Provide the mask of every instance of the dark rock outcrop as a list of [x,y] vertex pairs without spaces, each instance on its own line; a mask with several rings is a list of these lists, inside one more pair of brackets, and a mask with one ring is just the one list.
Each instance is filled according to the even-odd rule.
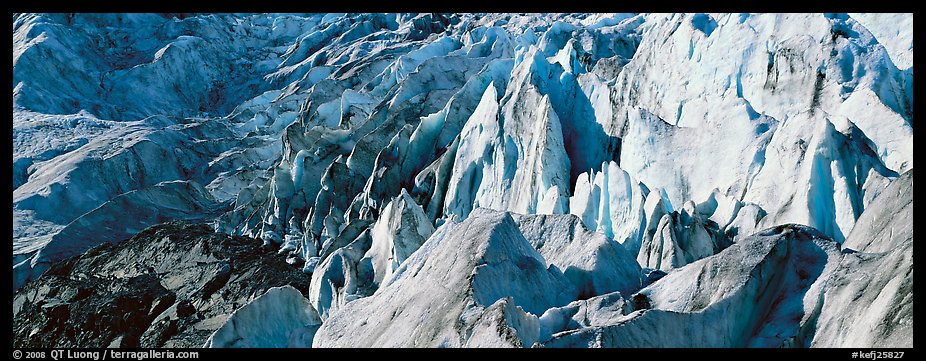
[[259,240],[216,234],[208,225],[172,222],[151,227],[122,243],[101,245],[84,254],[55,264],[41,277],[25,285],[13,298],[13,347],[201,347],[209,336],[224,323],[231,313],[273,287],[291,285],[307,296],[311,276],[286,263],[284,255],[264,246]]

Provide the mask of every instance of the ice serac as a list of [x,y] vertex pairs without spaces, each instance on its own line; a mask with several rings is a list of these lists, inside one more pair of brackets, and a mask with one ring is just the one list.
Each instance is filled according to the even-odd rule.
[[[142,121],[121,123],[101,121],[85,113],[63,122],[43,117],[36,119],[29,115],[14,118],[14,145],[27,153],[38,152],[34,156],[20,159],[35,163],[27,168],[24,182],[13,190],[13,249],[14,259],[31,256],[31,267],[25,267],[16,260],[14,288],[18,288],[21,281],[39,275],[48,264],[80,253],[101,243],[122,240],[148,226],[171,219],[193,219],[213,216],[222,207],[200,184],[215,174],[201,168],[210,155],[216,155],[228,144],[219,139],[208,145],[198,142],[208,134],[219,137],[230,134],[221,126],[191,123],[181,126],[163,117],[152,117]],[[64,144],[46,143],[46,147],[28,144],[59,136]],[[196,149],[195,153],[185,157],[178,157],[181,148]],[[102,235],[96,233],[100,227],[109,227],[113,231]]]
[[573,215],[512,215],[525,239],[536,248],[546,261],[560,269],[579,291],[579,297],[583,299],[602,294],[618,291],[625,294],[633,293],[641,287],[642,272],[634,257],[617,242],[600,233],[592,232],[584,226],[579,218]]
[[767,160],[765,166],[756,175],[752,186],[745,194],[744,201],[761,204],[768,214],[760,223],[760,228],[786,222],[799,222],[816,228],[838,241],[843,241],[865,208],[868,193],[879,192],[884,186],[884,178],[895,177],[896,173],[886,168],[873,156],[873,152],[864,141],[864,134],[847,119],[836,116],[827,118],[822,114],[803,113],[786,121],[774,135],[766,153]]
[[[207,115],[225,115],[240,103],[269,89],[263,76],[273,72],[283,51],[278,44],[294,41],[297,36],[318,24],[319,17],[257,15],[241,17],[231,14],[216,14],[179,18],[169,15],[145,14],[21,14],[14,22],[13,95],[16,105],[50,114],[70,114],[85,110],[101,118],[121,121],[138,119],[157,114],[187,117]],[[282,20],[288,22],[288,26],[276,26]]]
[[[707,214],[708,209],[700,208],[689,200],[680,210],[665,214],[661,218],[651,237],[645,237],[636,258],[642,267],[667,271],[715,254],[730,245],[730,240],[721,232],[717,223],[710,219],[716,212]],[[707,206],[703,202],[700,206]]]
[[[576,298],[576,290],[555,266],[548,266],[542,257],[521,234],[517,225],[508,213],[477,208],[462,224],[449,222],[441,226],[373,295],[350,302],[328,317],[316,334],[313,347],[432,347],[472,345],[485,342],[497,345],[500,339],[517,346],[528,346],[532,332],[526,328],[509,329],[534,324],[532,318],[549,308],[566,304]],[[486,336],[486,323],[508,330],[504,335]],[[471,341],[471,334],[483,335]],[[510,334],[519,335],[516,342]]]
[[[643,108],[628,109],[627,129],[623,139],[620,163],[621,168],[649,187],[663,189],[671,204],[679,205],[688,200],[704,199],[717,189],[725,196],[740,198],[757,172],[762,168],[765,150],[777,124],[772,118],[748,112],[749,105],[741,100],[724,100],[723,107],[736,109],[735,116],[725,116],[717,115],[718,119],[710,118],[718,123],[684,127],[672,124]],[[704,157],[700,154],[712,154],[712,157]]]
[[877,197],[859,218],[843,246],[845,248],[864,253],[885,253],[904,246],[905,242],[912,240],[913,226],[913,171],[908,171],[890,182],[886,188],[879,193]]
[[730,241],[735,242],[742,238],[750,235],[756,231],[761,220],[766,216],[766,212],[760,207],[751,203],[746,203],[738,210],[734,219],[724,227],[724,234]]
[[320,257],[310,258],[306,263],[318,262],[312,271],[312,280],[309,291],[309,298],[310,302],[322,320],[326,320],[332,313],[351,301],[372,294],[375,290],[373,283],[373,268],[368,258],[363,263],[364,254],[370,249],[372,241],[369,232],[365,231],[352,240],[348,237],[341,239],[336,239],[332,242],[348,242],[350,243],[326,247]]
[[498,300],[490,306],[474,321],[470,334],[463,346],[478,348],[505,348],[528,347],[534,344],[538,339],[539,325],[537,316],[526,312],[521,307],[513,305],[512,298],[507,297]]
[[597,321],[598,326],[584,327],[555,334],[543,346],[554,347],[762,347],[805,346],[810,342],[829,275],[838,265],[841,257],[837,244],[812,228],[796,225],[784,225],[759,232],[736,243],[718,254],[674,270],[664,277],[628,298],[623,312],[605,309],[611,316],[609,321]]
[[488,87],[475,111],[463,128],[445,204],[445,213],[453,220],[463,219],[475,208],[480,207],[524,213],[537,213],[539,209],[566,211],[568,199],[570,160],[567,156],[562,125],[550,97],[540,91],[538,83],[562,72],[558,65],[552,65],[533,47],[527,54],[528,59],[515,67],[508,89],[500,99],[494,87]]
[[283,286],[269,289],[262,295],[238,309],[228,318],[224,325],[215,331],[205,343],[204,347],[211,348],[270,348],[293,347],[304,348],[311,347],[315,332],[321,323],[317,313],[299,291],[291,286]]
[[861,216],[842,247],[856,251],[846,254],[828,284],[811,347],[913,347],[913,171],[908,171],[889,185],[872,203]]
[[387,204],[379,219],[372,227],[371,237],[373,243],[362,261],[367,260],[371,262],[374,273],[374,282],[379,285],[384,279],[389,278],[402,263],[421,246],[435,230],[430,220],[418,204],[417,204],[403,188],[399,195]]
[[[339,15],[319,36],[322,41],[304,39],[313,45],[307,52],[293,48],[291,57],[306,57],[303,62],[287,61],[289,67],[319,68],[316,79],[301,79],[286,89],[308,93],[296,121],[287,127],[283,136],[283,156],[273,171],[278,182],[265,184],[253,197],[235,205],[235,211],[220,221],[220,228],[261,237],[283,243],[283,249],[300,259],[310,260],[343,231],[359,223],[376,221],[386,204],[403,189],[414,191],[416,176],[422,172],[436,170],[430,165],[449,150],[462,125],[478,102],[478,96],[493,79],[504,85],[511,60],[498,58],[509,52],[506,36],[497,32],[473,35],[469,42],[461,40],[463,33],[445,32],[460,19],[444,15],[366,14],[357,17]],[[430,190],[418,189],[415,200],[436,210],[443,208],[426,203],[430,192],[446,189],[446,180],[431,186]],[[294,179],[293,193],[287,192],[286,179]]]
[[[835,184],[836,198],[868,199],[864,193],[877,193],[876,185],[855,185],[879,176],[866,174],[873,163],[886,169],[874,172],[890,178],[912,167],[912,92],[910,74],[892,65],[885,49],[862,25],[844,14],[648,14],[640,45],[632,60],[623,67],[614,84],[613,129],[622,129],[621,167],[651,188],[663,188],[673,204],[702,199],[716,187],[722,195],[757,205],[770,215],[778,214],[784,200],[803,197],[802,188],[784,189],[775,196],[755,196],[758,189],[777,186],[770,178],[756,175],[760,172],[770,173],[780,163],[791,167],[795,161],[784,161],[781,157],[801,151],[782,151],[783,142],[772,145],[773,138],[783,137],[799,124],[816,129],[819,117],[830,119],[841,133],[852,134],[847,145],[836,141],[827,149],[839,149],[846,172],[808,172],[793,180],[799,183]],[[817,226],[827,235],[841,241],[863,208],[862,202],[836,200],[839,220],[821,220],[819,215],[808,212],[788,218],[772,217],[759,228],[792,221]],[[846,180],[854,162],[861,168],[853,182]],[[691,156],[711,153],[712,157]]]
[[[198,188],[153,187],[160,182],[195,182],[204,187],[218,206],[224,206],[240,194],[244,199],[255,185],[264,181],[264,173],[279,151],[278,131],[294,118],[303,94],[272,102],[281,93],[272,91],[263,76],[273,70],[282,50],[277,47],[316,25],[318,17],[258,15],[242,16],[227,14],[189,17],[151,14],[17,14],[13,31],[14,57],[14,256],[16,263],[46,246],[52,237],[73,245],[66,248],[76,252],[114,237],[118,241],[126,236],[118,226],[114,234],[88,238],[58,236],[60,231],[79,218],[131,222],[130,233],[183,213],[164,209],[157,204],[175,202],[174,198],[201,199]],[[146,196],[133,196],[138,203],[115,201],[122,194],[137,191]],[[136,212],[160,214],[138,217],[145,224],[131,223]],[[114,217],[100,217],[100,206]],[[119,202],[132,210],[116,209]]]
[[600,171],[592,171],[583,173],[578,176],[573,193],[569,200],[569,212],[580,217],[585,225],[619,242],[632,254],[636,254],[640,248],[646,224],[644,208],[644,204],[649,192],[648,188],[618,166],[616,162],[610,161],[600,165]]

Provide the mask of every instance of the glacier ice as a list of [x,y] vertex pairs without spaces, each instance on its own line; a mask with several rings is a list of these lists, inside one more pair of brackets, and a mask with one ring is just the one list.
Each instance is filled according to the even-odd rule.
[[[568,202],[562,192],[550,192],[551,200],[546,200],[548,190],[555,186],[559,190],[569,189],[569,159],[566,155],[563,128],[549,96],[542,93],[534,83],[534,72],[548,72],[542,79],[553,75],[556,68],[550,65],[537,49],[533,48],[526,55],[529,59],[513,70],[511,83],[506,93],[501,96],[501,103],[494,87],[488,87],[475,111],[469,119],[460,134],[461,142],[457,149],[457,156],[445,203],[446,212],[453,220],[467,217],[472,208],[481,207],[525,213],[535,213],[543,200],[555,204],[549,210],[556,209],[556,203]],[[557,209],[565,209],[566,205],[560,205]]]
[[539,317],[538,342],[545,342],[550,340],[554,334],[558,334],[575,329],[605,325],[613,321],[617,318],[623,318],[628,304],[620,292],[612,292],[593,297],[585,300],[578,300],[561,307],[550,308]]
[[666,276],[633,295],[628,295],[620,312],[609,308],[600,309],[609,317],[557,333],[542,346],[551,347],[778,347],[803,344],[810,341],[806,334],[811,330],[822,299],[821,294],[830,270],[838,265],[841,254],[837,244],[812,228],[794,225],[784,225],[759,232],[736,243],[718,254],[673,270]]
[[632,293],[640,288],[642,271],[637,263],[634,256],[617,242],[600,233],[589,231],[578,218],[572,215],[532,215],[528,216],[512,215],[526,240],[537,249],[546,262],[559,268],[578,290],[581,298],[617,291],[624,293]]
[[569,200],[569,212],[580,217],[585,225],[621,243],[630,253],[635,254],[639,251],[646,223],[644,205],[650,192],[646,186],[636,180],[614,162],[610,161],[601,165],[600,172],[583,173],[578,176],[573,194]]
[[884,47],[888,52],[892,61],[899,69],[904,70],[913,66],[913,34],[906,31],[911,27],[913,18],[910,14],[898,13],[850,13],[849,15],[864,26]]
[[[767,226],[780,223],[799,222],[815,227],[838,241],[843,241],[864,209],[864,193],[877,191],[885,185],[878,178],[896,177],[896,173],[871,158],[871,149],[866,146],[862,133],[850,123],[844,133],[837,128],[838,118],[833,121],[822,116],[805,113],[797,117],[789,119],[773,137],[765,156],[775,161],[769,162],[756,175],[752,186],[745,194],[743,201],[762,204],[768,215],[762,219],[761,224]],[[771,181],[783,176],[791,181]]]
[[291,286],[283,286],[269,289],[262,295],[238,309],[207,340],[204,347],[215,348],[269,348],[292,347],[311,347],[314,335],[321,321],[315,311],[299,291]]
[[389,203],[378,220],[372,227],[370,235],[372,244],[362,260],[369,259],[374,271],[374,281],[377,285],[392,275],[398,267],[420,247],[435,230],[427,216],[421,208],[403,189],[400,194]]
[[[551,307],[565,304],[576,298],[576,290],[558,268],[550,266],[523,236],[510,214],[479,208],[462,223],[445,223],[372,295],[349,302],[327,318],[316,334],[313,347],[395,347],[400,346],[433,347],[473,345],[477,342],[499,342],[497,338],[485,335],[471,341],[468,335],[479,335],[486,322],[531,326],[539,325],[523,312],[535,315]],[[532,340],[529,336],[525,339],[517,338],[521,346],[531,346],[523,341]],[[529,330],[514,333],[531,335]]]
[[370,248],[373,240],[368,230],[353,238],[347,237],[331,241],[348,244],[333,244],[324,248],[312,272],[312,280],[309,292],[309,300],[323,320],[328,318],[331,313],[353,300],[372,293],[375,289],[373,284],[374,278],[374,271],[370,258],[363,257]]
[[640,248],[637,259],[642,267],[667,271],[673,269],[714,254],[730,245],[720,232],[717,224],[709,219],[705,220],[703,214],[698,213],[694,202],[688,201],[680,210],[662,215],[651,236],[645,238]]
[[[302,333],[299,340],[264,339],[231,325],[228,332],[260,345],[379,346],[861,346],[896,340],[902,346],[912,331],[912,195],[913,143],[913,73],[912,14],[686,14],[14,14],[13,19],[13,291],[55,263],[103,243],[118,242],[153,224],[176,219],[210,222],[216,231],[257,238],[313,278],[306,301],[317,314],[318,334]],[[264,317],[261,302],[241,309],[241,319]]]
[[[913,208],[913,171],[908,171],[888,185],[859,219],[858,224],[848,236],[843,246],[854,251],[845,255],[838,270],[833,274],[826,291],[812,345],[816,347],[850,347],[854,345],[877,345],[881,347],[912,347],[913,317],[913,230],[912,226]],[[867,292],[868,288],[878,292]]]

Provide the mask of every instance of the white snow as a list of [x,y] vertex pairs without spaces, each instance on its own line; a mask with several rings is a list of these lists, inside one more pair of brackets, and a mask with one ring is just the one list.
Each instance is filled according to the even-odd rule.
[[866,29],[872,33],[879,43],[883,45],[890,55],[891,59],[898,68],[902,70],[913,67],[913,33],[909,30],[913,28],[913,13],[848,13],[851,17],[863,25]]

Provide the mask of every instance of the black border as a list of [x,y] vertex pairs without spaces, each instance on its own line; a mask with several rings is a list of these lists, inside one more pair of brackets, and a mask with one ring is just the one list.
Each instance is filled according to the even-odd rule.
[[[184,13],[208,12],[221,13],[250,12],[308,12],[313,13],[336,12],[497,12],[529,13],[569,12],[908,12],[916,14],[914,2],[902,0],[886,1],[767,1],[731,0],[657,1],[597,0],[545,1],[466,0],[444,1],[427,0],[405,1],[361,1],[275,0],[245,1],[227,0],[223,2],[189,0],[185,1],[167,0],[152,1],[136,0],[108,1],[39,1],[19,0],[10,5],[12,12],[161,12]],[[826,358],[863,360],[853,357],[853,353],[903,351],[905,360],[915,356],[915,349],[850,348],[836,349],[748,349],[742,348],[720,349],[712,348],[694,349],[407,349],[188,349],[163,348],[154,350],[178,352],[197,351],[200,359],[268,359],[344,358],[371,356],[381,358],[449,355],[465,357],[488,355],[503,357],[537,356],[542,357],[601,357],[653,359],[676,357],[687,359],[741,358],[759,355],[764,358]],[[48,360],[52,349],[11,348],[10,358],[15,360],[15,351],[44,351]],[[913,94],[921,94],[921,86],[915,81]],[[12,58],[6,77],[12,82]],[[12,149],[12,136],[5,139]],[[84,349],[101,352],[106,349]],[[11,263],[5,271],[11,273]],[[914,36],[919,33],[914,25]],[[12,97],[9,101],[12,109]]]
[[[737,348],[664,348],[660,349],[644,348],[620,349],[548,349],[544,348],[522,349],[454,348],[422,348],[308,349],[216,349],[190,348],[155,348],[153,349],[118,349],[118,351],[141,351],[152,350],[178,352],[197,352],[199,357],[191,360],[232,359],[259,360],[295,360],[322,357],[326,359],[350,359],[355,356],[364,357],[372,356],[384,360],[412,356],[441,356],[480,357],[487,355],[502,357],[560,357],[565,358],[574,357],[607,358],[613,360],[626,360],[630,358],[644,360],[657,360],[672,358],[684,360],[742,359],[760,354],[763,359],[790,361],[794,359],[812,358],[816,360],[820,357],[847,360],[870,360],[874,358],[861,358],[866,354],[871,356],[873,351],[882,355],[903,353],[902,358],[909,360],[917,356],[914,348],[897,349],[877,348],[827,348],[805,349],[773,348],[759,349]],[[45,360],[54,360],[51,356],[52,351],[64,352],[65,348],[25,348],[12,350],[23,352],[45,352]],[[104,348],[81,348],[72,350],[105,352]],[[80,360],[82,359],[63,357],[56,361]],[[138,360],[107,357],[107,360]],[[890,358],[882,357],[877,360],[887,360]],[[149,360],[172,360],[162,358]],[[37,360],[43,358],[33,358],[27,360]]]
[[378,0],[306,0],[214,1],[190,0],[186,1],[170,0],[148,1],[75,1],[20,1],[10,4],[12,12],[176,12],[193,13],[200,12],[223,13],[258,12],[295,12],[299,13],[356,12],[437,12],[441,13],[466,12],[547,13],[592,12],[794,12],[914,12],[914,1],[825,1],[767,0],[763,1],[735,0],[578,0],[527,1],[521,0]]

